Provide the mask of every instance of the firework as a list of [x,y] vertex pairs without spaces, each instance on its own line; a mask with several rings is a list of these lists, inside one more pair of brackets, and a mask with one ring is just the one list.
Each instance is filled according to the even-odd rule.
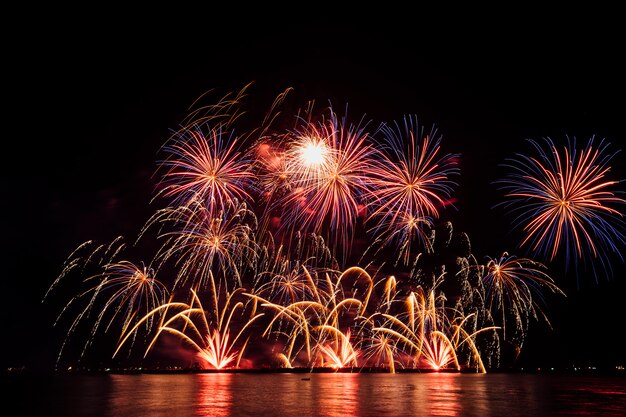
[[197,199],[202,199],[214,204],[222,206],[235,200],[244,201],[251,201],[249,190],[252,185],[253,174],[250,169],[250,163],[238,149],[239,144],[238,138],[223,132],[221,128],[208,128],[207,134],[202,130],[203,126],[196,126],[192,128],[179,131],[173,140],[164,147],[164,151],[170,156],[160,164],[168,169],[162,180],[160,194],[167,198],[174,197],[173,203],[179,205],[186,205]]
[[[155,273],[153,269],[144,265],[139,266],[127,260],[113,261],[125,245],[117,238],[108,246],[100,245],[84,257],[79,255],[93,242],[86,242],[72,253],[64,270],[53,286],[58,285],[61,278],[80,266],[83,271],[87,268],[95,267],[100,271],[82,280],[81,287],[86,287],[68,302],[56,319],[55,326],[67,314],[82,303],[71,324],[57,359],[58,366],[65,346],[69,341],[70,336],[74,334],[82,323],[89,320],[91,316],[95,317],[89,331],[89,336],[83,346],[80,357],[84,356],[88,348],[93,342],[100,329],[104,326],[104,334],[112,328],[117,330],[119,325],[122,334],[141,317],[147,312],[164,301],[168,294],[168,288],[155,278]],[[150,328],[152,321],[145,320],[145,330]]]
[[331,343],[323,342],[318,344],[321,353],[325,359],[321,366],[325,366],[328,361],[331,367],[336,369],[354,366],[358,366],[357,358],[359,352],[355,350],[350,340],[351,335],[349,330],[345,333],[334,327],[326,325],[316,327],[316,330],[323,334],[326,333],[331,335]]
[[[394,351],[403,352],[403,356],[396,353],[396,358],[403,367],[438,370],[450,367],[457,370],[461,369],[459,355],[466,356],[466,366],[475,368],[481,372],[486,372],[476,341],[477,334],[498,330],[495,326],[484,327],[470,333],[466,329],[476,317],[472,314],[465,316],[459,310],[444,308],[445,295],[435,296],[435,291],[431,290],[427,293],[420,287],[403,299],[394,300],[401,308],[396,314],[376,313],[366,320],[365,324],[372,327],[370,331],[375,335],[374,341],[384,340],[388,352]],[[390,369],[394,369],[393,359],[389,359]],[[381,345],[374,348],[380,352]]]
[[263,200],[267,201],[267,206],[271,208],[275,203],[275,199],[288,193],[292,190],[292,173],[287,163],[285,152],[279,145],[267,140],[255,146],[255,161],[257,168],[259,189]]
[[370,337],[364,336],[360,337],[360,343],[364,346],[363,351],[363,358],[367,364],[372,364],[374,367],[379,368],[387,367],[390,373],[395,373],[396,367],[396,363],[398,355],[398,351],[396,347],[396,342],[394,338],[388,336],[382,332],[376,332]]
[[249,142],[263,138],[279,113],[278,108],[292,89],[287,89],[277,96],[264,118],[258,126],[245,131],[239,135],[234,135],[236,123],[241,121],[245,113],[240,107],[250,83],[235,94],[229,93],[222,97],[215,104],[201,105],[200,98],[192,105],[192,109],[183,122],[181,128],[175,131],[162,148],[165,158],[159,162],[159,171],[162,175],[157,195],[172,199],[174,205],[182,205],[198,199],[203,199],[212,204],[222,205],[229,204],[234,200],[251,202],[256,191],[255,174],[252,169],[256,156],[248,149],[243,150],[242,146],[249,146]]
[[[155,350],[158,342],[172,337],[191,350],[203,367],[214,369],[240,368],[242,360],[282,367],[367,368],[449,370],[473,369],[483,373],[500,346],[499,332],[506,339],[523,340],[531,317],[549,322],[542,303],[545,291],[563,295],[540,263],[506,254],[478,266],[465,233],[453,240],[452,222],[440,220],[444,209],[453,204],[454,176],[458,174],[458,154],[443,153],[439,131],[420,126],[415,117],[405,117],[403,123],[382,124],[371,136],[366,123],[350,124],[331,109],[321,118],[313,117],[312,104],[289,130],[271,130],[286,92],[279,96],[259,126],[235,135],[245,112],[239,108],[247,86],[236,95],[223,97],[216,105],[198,107],[164,145],[165,158],[160,163],[162,178],[157,194],[167,202],[146,221],[137,240],[154,237],[160,244],[149,266],[116,260],[123,245],[117,240],[85,254],[93,242],[82,244],[70,257],[48,292],[61,285],[62,278],[95,266],[98,272],[81,281],[81,291],[64,307],[59,319],[84,301],[67,334],[73,334],[80,323],[93,320],[85,350],[99,329],[119,329],[121,335],[113,358],[147,340],[144,357]],[[625,202],[609,189],[618,182],[606,180],[610,159],[603,141],[596,148],[592,140],[586,149],[567,148],[562,156],[548,140],[550,151],[543,153],[538,143],[532,142],[541,155],[510,162],[515,172],[501,183],[522,214],[517,217],[527,235],[522,244],[553,259],[563,246],[567,255],[603,257],[606,248],[615,251],[624,238],[619,206]],[[348,261],[356,249],[366,248],[359,262]],[[174,301],[180,292],[191,294],[189,302]],[[170,277],[171,288],[156,280],[157,275]]]
[[241,286],[241,271],[247,263],[252,262],[256,255],[256,247],[254,233],[256,218],[253,212],[248,209],[246,205],[234,200],[222,206],[207,204],[206,200],[192,200],[188,204],[159,211],[146,226],[157,225],[162,227],[165,222],[171,224],[172,228],[161,232],[158,237],[165,240],[156,258],[162,263],[174,258],[178,271],[175,286],[191,283],[204,289],[210,282],[211,273],[220,271],[220,275],[233,277],[237,285]]
[[485,307],[491,311],[494,317],[499,317],[504,337],[508,334],[506,325],[507,317],[513,317],[515,325],[514,333],[522,342],[528,326],[529,318],[543,319],[549,324],[547,316],[543,311],[543,290],[548,290],[554,294],[565,295],[554,283],[553,279],[545,272],[546,269],[544,265],[526,258],[519,258],[505,252],[500,258],[488,258],[488,263],[478,266],[485,291],[486,303]]
[[353,232],[358,217],[362,210],[361,197],[366,192],[368,184],[367,171],[371,165],[372,145],[366,141],[368,136],[362,123],[356,125],[349,125],[345,117],[341,119],[331,108],[329,118],[318,123],[302,120],[302,126],[298,126],[291,134],[286,157],[287,170],[292,177],[292,190],[280,202],[284,212],[282,220],[284,229],[306,231],[323,235],[330,231],[329,237],[334,251],[341,250],[345,258],[352,242]]
[[[243,289],[238,289],[231,293],[218,294],[214,281],[212,281],[211,290],[212,309],[205,310],[195,290],[191,290],[191,303],[184,303],[171,301],[158,306],[147,314],[132,328],[128,330],[122,339],[113,355],[115,357],[130,337],[135,333],[142,322],[160,315],[158,328],[144,355],[145,357],[151,351],[162,334],[170,334],[178,337],[181,341],[195,350],[197,357],[213,369],[222,369],[233,366],[237,367],[247,345],[248,340],[238,344],[246,331],[262,314],[254,315],[254,308],[248,317],[246,307],[242,301],[234,301],[237,295],[241,293]],[[237,333],[234,329],[235,323],[234,317],[238,314],[243,318],[243,323]]]
[[620,181],[609,179],[610,164],[616,153],[608,153],[609,143],[604,140],[597,141],[592,136],[584,148],[578,150],[575,138],[560,150],[550,138],[544,138],[543,144],[534,140],[529,140],[537,154],[533,156],[517,155],[517,159],[509,159],[506,165],[512,172],[504,179],[497,182],[509,200],[504,204],[517,214],[515,223],[526,234],[519,246],[529,246],[532,251],[545,259],[553,260],[559,252],[564,251],[566,262],[577,264],[580,259],[594,267],[596,259],[606,271],[610,270],[608,252],[621,257],[618,245],[626,243],[622,211],[625,201],[614,188]]
[[428,133],[417,121],[416,117],[405,117],[403,126],[397,123],[391,125],[383,124],[379,130],[382,135],[381,146],[370,170],[372,186],[368,195],[370,209],[367,220],[374,223],[370,230],[374,235],[382,236],[385,245],[394,244],[400,247],[397,258],[403,258],[405,266],[409,261],[411,245],[414,241],[421,244],[421,249],[431,251],[429,238],[432,220],[439,217],[440,210],[451,204],[450,195],[455,184],[451,178],[458,173],[457,163],[458,154],[441,154],[441,136],[434,126]]
[[153,269],[144,265],[140,266],[136,265],[131,262],[123,261],[106,265],[98,291],[108,291],[112,292],[99,315],[103,315],[109,307],[116,305],[114,316],[123,313],[122,333],[126,331],[132,320],[136,315],[150,310],[164,301],[169,293],[165,285],[155,278]]
[[[317,360],[320,364],[329,363],[332,368],[339,368],[352,364],[356,365],[356,354],[351,341],[349,328],[365,311],[372,287],[372,280],[366,272],[359,268],[351,268],[341,273],[325,270],[322,280],[317,274],[307,273],[305,284],[309,289],[310,299],[297,301],[284,305],[278,304],[265,299],[257,294],[247,294],[260,303],[261,307],[269,310],[274,317],[267,326],[262,336],[269,337],[273,335],[282,338],[286,337],[284,355],[291,364],[300,352],[304,352],[307,365],[313,365]],[[366,289],[362,300],[345,293],[342,281],[351,278],[355,284],[362,278],[366,281]]]

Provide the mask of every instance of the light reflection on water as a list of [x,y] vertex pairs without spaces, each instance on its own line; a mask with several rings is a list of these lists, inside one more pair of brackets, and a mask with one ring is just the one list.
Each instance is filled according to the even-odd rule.
[[198,388],[195,403],[193,409],[194,415],[203,416],[225,417],[231,415],[233,400],[231,389],[231,385],[233,385],[233,380],[234,374],[226,373],[220,373],[216,374],[197,374]]
[[51,376],[36,378],[32,375],[3,376],[4,391],[22,415],[105,416],[301,416],[465,416],[496,417],[573,415],[590,416],[626,416],[626,378],[619,377],[500,374],[458,374],[452,373],[368,374],[346,373],[280,374],[207,373],[203,374],[79,375]]

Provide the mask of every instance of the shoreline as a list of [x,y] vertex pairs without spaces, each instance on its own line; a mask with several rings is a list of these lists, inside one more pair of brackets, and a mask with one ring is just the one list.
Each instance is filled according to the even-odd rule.
[[[39,370],[19,368],[7,368],[2,373],[6,375],[87,375],[145,375],[158,374],[162,375],[197,374],[300,374],[304,375],[338,373],[373,374],[390,373],[388,368],[375,368],[371,367],[359,368],[306,368],[302,367],[290,368],[278,368],[220,369],[175,368],[136,368],[114,369],[109,368],[99,369],[53,370]],[[525,369],[521,368],[511,369],[495,369],[489,370],[483,375],[494,374],[558,375],[603,376],[617,376],[626,377],[626,370],[621,366],[605,368],[594,367],[584,368],[541,368]],[[409,369],[396,369],[395,374],[483,374],[473,369],[443,369],[439,370],[411,368]]]

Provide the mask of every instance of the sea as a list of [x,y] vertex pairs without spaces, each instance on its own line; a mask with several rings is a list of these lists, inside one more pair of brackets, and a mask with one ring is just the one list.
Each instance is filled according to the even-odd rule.
[[518,373],[344,373],[213,373],[55,374],[6,373],[2,377],[5,416],[122,416],[126,417],[155,416],[171,417],[178,416],[293,416],[297,417],[316,416],[475,416],[479,417],[552,416],[626,416],[626,375]]

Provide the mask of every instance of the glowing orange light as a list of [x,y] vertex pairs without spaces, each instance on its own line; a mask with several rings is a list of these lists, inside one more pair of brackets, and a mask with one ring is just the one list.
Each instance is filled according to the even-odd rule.
[[326,161],[328,150],[326,144],[318,138],[308,138],[307,142],[305,143],[299,151],[299,155],[304,165],[310,167],[314,166],[318,166],[322,164]]

